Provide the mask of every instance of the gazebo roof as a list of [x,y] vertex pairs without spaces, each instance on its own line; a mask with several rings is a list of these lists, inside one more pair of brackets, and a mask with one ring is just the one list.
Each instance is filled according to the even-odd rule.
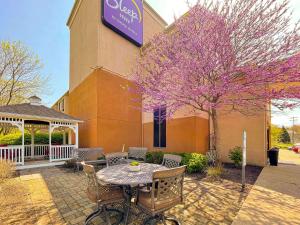
[[54,121],[59,120],[59,121],[76,122],[82,122],[82,120],[76,118],[55,110],[42,105],[29,103],[25,103],[21,104],[3,106],[0,106],[0,116],[2,115],[6,115],[20,117],[26,119],[37,119]]

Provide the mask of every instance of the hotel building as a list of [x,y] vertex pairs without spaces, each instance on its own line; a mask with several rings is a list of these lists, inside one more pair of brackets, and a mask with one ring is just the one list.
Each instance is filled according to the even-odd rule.
[[[122,150],[123,143],[127,147],[132,146],[144,146],[151,150],[159,150],[167,152],[192,152],[205,153],[209,148],[209,141],[210,125],[208,116],[204,113],[193,115],[178,111],[173,118],[162,123],[156,123],[153,119],[154,115],[137,110],[132,100],[135,95],[126,88],[132,84],[128,78],[134,67],[142,44],[146,44],[153,35],[164,31],[168,25],[154,9],[144,0],[143,4],[140,0],[76,0],[67,23],[70,31],[70,61],[69,90],[52,107],[84,121],[79,128],[79,147],[103,147],[106,152],[114,152]],[[269,137],[270,115],[266,111],[252,117],[246,117],[238,113],[224,114],[220,113],[218,121],[219,133],[218,148],[220,156],[223,161],[228,161],[228,153],[231,148],[242,145],[242,136],[243,130],[247,130],[247,162],[250,164],[264,166],[267,161],[266,151],[270,144]],[[137,27],[127,28],[134,33],[128,34],[118,27],[128,23],[135,19],[140,23],[141,36],[133,30]],[[112,9],[111,9],[107,9],[109,3]],[[110,12],[113,8],[116,12]],[[119,21],[119,25],[113,23]],[[105,17],[113,16],[110,19]],[[131,35],[136,34],[136,38]],[[127,4],[131,4],[131,8]]]

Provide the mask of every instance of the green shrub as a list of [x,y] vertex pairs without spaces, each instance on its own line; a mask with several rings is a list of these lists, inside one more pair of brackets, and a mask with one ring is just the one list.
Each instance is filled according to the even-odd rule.
[[170,154],[179,155],[182,157],[182,161],[181,164],[187,166],[187,172],[190,173],[203,172],[206,168],[208,164],[208,160],[207,159],[204,155],[196,153],[170,153],[158,151],[156,152],[148,152],[146,156],[146,162],[149,163],[161,164],[162,163],[164,154]]
[[236,146],[236,147],[230,150],[229,155],[229,159],[233,161],[236,167],[240,167],[242,164],[242,148],[238,146]]
[[75,164],[76,164],[76,160],[75,159],[71,159],[66,161],[65,160],[64,167],[67,168],[74,168]]
[[161,164],[163,160],[163,157],[164,153],[160,151],[155,151],[157,152],[147,152],[146,157],[146,162],[148,163]]
[[291,139],[289,134],[286,128],[283,126],[281,129],[281,130],[278,136],[278,141],[279,143],[283,143],[287,144],[291,143]]
[[[14,133],[3,136],[0,139],[0,144],[3,145],[21,145],[22,143],[22,134],[19,132],[15,133]],[[44,133],[36,133],[35,136],[35,144],[49,144],[49,135]],[[53,144],[63,144],[63,137],[62,133],[54,133],[51,135],[52,143]],[[25,145],[30,145],[31,143],[31,136],[29,133],[25,133],[24,137]]]
[[184,159],[183,163],[187,163],[182,165],[187,165],[187,171],[190,173],[202,172],[207,168],[208,162],[207,157],[201,154],[195,153],[190,154],[192,155],[185,154],[185,161]]

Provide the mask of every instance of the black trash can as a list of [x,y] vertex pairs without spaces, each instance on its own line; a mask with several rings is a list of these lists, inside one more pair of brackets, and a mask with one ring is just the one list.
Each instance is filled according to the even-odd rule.
[[273,148],[268,151],[268,156],[270,163],[271,166],[278,166],[279,150],[278,148]]

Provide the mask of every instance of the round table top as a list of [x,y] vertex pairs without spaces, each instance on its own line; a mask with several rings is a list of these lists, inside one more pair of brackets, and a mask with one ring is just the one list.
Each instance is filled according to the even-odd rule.
[[133,186],[141,184],[147,184],[152,183],[152,179],[153,177],[152,175],[154,171],[166,170],[167,168],[161,165],[145,163],[141,163],[141,171],[137,172],[131,172],[129,169],[129,164],[123,164],[107,167],[103,169],[102,169],[96,173],[97,179],[98,179],[106,183],[117,185],[128,185]]

